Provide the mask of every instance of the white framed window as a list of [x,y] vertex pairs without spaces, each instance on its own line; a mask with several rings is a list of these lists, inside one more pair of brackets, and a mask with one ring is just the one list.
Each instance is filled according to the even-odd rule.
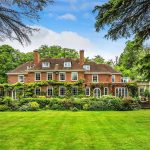
[[112,81],[114,84],[115,80],[115,75],[112,75]]
[[18,82],[19,82],[23,83],[24,81],[24,75],[18,75]]
[[59,86],[59,96],[65,96],[66,90],[66,88],[61,86],[60,88]]
[[104,87],[104,95],[108,95],[109,91],[108,87]]
[[83,69],[86,70],[90,70],[90,65],[83,65]]
[[53,96],[53,87],[47,87],[47,96]]
[[47,80],[53,80],[53,73],[52,72],[48,72],[47,75]]
[[40,72],[36,72],[35,75],[35,81],[40,81],[41,79],[41,73]]
[[41,93],[41,89],[42,88],[39,87],[35,88],[35,95],[38,95],[38,97]]
[[78,95],[78,88],[77,87],[73,87],[72,90],[72,94],[74,95]]
[[144,87],[140,87],[142,88],[139,88],[139,96],[144,96],[144,91],[145,91]]
[[128,89],[124,87],[117,87],[115,90],[115,96],[118,97],[127,97],[128,95]]
[[130,80],[130,78],[128,77],[122,77],[122,82],[124,83],[128,83]]
[[16,90],[12,90],[12,99],[16,100],[17,98]]
[[64,67],[71,67],[71,62],[64,62]]
[[72,72],[71,75],[72,81],[77,81],[78,79],[78,72]]
[[59,80],[61,81],[65,81],[66,80],[66,76],[65,72],[60,72],[59,75]]
[[98,81],[98,75],[97,74],[93,74],[92,77],[92,81],[93,83],[97,83]]
[[50,67],[50,63],[48,62],[42,62],[42,68],[49,68]]
[[85,94],[86,96],[90,96],[90,87],[86,87],[85,90]]

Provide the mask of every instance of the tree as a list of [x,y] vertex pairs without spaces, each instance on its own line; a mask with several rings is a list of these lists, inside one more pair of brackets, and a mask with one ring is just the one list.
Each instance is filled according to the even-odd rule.
[[110,38],[114,40],[119,39],[117,38],[125,37],[125,38],[129,37],[134,34],[139,36],[142,40],[148,39],[150,36],[150,16],[149,18],[150,12],[150,0],[109,0],[109,2],[104,4],[101,6],[96,6],[94,10],[94,11],[98,12],[96,19],[95,27],[98,32],[102,29],[103,29],[106,24],[109,28],[110,27],[107,34],[106,33],[105,37]]
[[105,59],[99,55],[97,55],[91,60],[98,64],[104,64],[105,63]]
[[29,54],[22,53],[17,50],[13,49],[11,46],[7,45],[3,45],[1,46],[0,47],[0,69],[1,67],[0,72],[0,83],[3,83],[7,81],[7,77],[6,73],[11,70],[16,68],[19,65],[25,62],[32,60],[34,58],[29,57],[28,58]]
[[79,56],[78,52],[76,50],[67,48],[63,48],[59,46],[50,46],[50,47],[46,45],[44,45],[40,47],[39,50],[38,50],[41,56],[41,58],[49,57],[54,58],[63,58],[61,57],[66,58],[78,58]]
[[43,10],[44,8],[47,4],[52,2],[52,0],[1,0],[0,5],[0,40],[4,40],[6,38],[18,40],[21,44],[30,42],[29,35],[32,34],[33,31],[37,31],[37,29],[32,28],[29,26],[25,25],[24,21],[22,20],[37,20],[39,19],[39,15],[38,12]]

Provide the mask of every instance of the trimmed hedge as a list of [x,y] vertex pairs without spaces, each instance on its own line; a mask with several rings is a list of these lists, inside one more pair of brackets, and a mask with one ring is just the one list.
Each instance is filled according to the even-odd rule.
[[[8,103],[2,103],[5,105],[12,109],[11,107],[16,105],[16,110],[24,111],[33,110],[43,109],[60,110],[67,110],[76,111],[81,110],[98,111],[109,110],[124,111],[131,110],[140,109],[140,106],[137,100],[130,98],[131,97],[123,99],[117,98],[113,96],[103,96],[100,98],[95,98],[91,97],[85,98],[73,98],[73,97],[68,99],[66,98],[25,98],[14,102],[9,102],[9,105],[6,104]],[[32,105],[36,104],[37,108],[30,108],[32,103]]]

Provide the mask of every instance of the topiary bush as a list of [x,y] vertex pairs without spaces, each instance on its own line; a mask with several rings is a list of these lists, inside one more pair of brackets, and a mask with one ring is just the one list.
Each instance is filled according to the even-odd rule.
[[30,111],[35,111],[39,110],[39,104],[36,102],[29,102],[28,105]]

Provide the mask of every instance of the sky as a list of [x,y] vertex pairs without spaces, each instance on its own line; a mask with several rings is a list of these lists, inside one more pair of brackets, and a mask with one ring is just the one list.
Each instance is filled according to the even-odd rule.
[[58,45],[67,48],[72,48],[78,51],[84,48],[85,52],[85,56],[90,58],[96,55],[100,55],[107,60],[111,59],[115,59],[115,56],[119,56],[123,51],[125,44],[128,39],[120,39],[116,41],[109,40],[103,37],[107,32],[108,27],[104,28],[103,30],[98,33],[96,32],[94,27],[96,14],[91,12],[96,5],[101,5],[107,2],[109,0],[54,0],[55,2],[44,9],[44,11],[40,12],[40,19],[38,22],[34,21],[33,23],[25,21],[29,25],[40,29],[39,32],[34,32],[32,36],[30,36],[31,41],[31,45],[25,45],[23,46],[16,41],[11,41],[7,40],[3,42],[0,42],[0,45],[4,44],[8,44],[15,48],[23,52],[29,52],[39,48],[40,46],[45,44],[50,46],[54,45]]

